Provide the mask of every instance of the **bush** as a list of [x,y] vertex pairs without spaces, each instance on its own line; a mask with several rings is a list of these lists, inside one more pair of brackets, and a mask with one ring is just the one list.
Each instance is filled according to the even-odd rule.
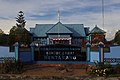
[[23,71],[23,64],[19,59],[18,61],[14,60],[4,60],[4,64],[3,62],[1,67],[2,69],[2,71],[0,72],[5,73],[9,73],[16,74],[24,72]]
[[117,64],[114,68],[114,73],[116,74],[120,74],[120,64]]
[[91,69],[90,73],[91,75],[102,76],[110,76],[108,75],[112,74],[112,70],[113,70],[112,66],[108,63],[105,64],[101,62],[97,62],[96,67],[97,68]]

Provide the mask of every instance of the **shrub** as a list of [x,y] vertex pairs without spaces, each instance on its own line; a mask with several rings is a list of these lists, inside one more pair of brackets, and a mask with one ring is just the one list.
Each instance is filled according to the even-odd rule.
[[105,64],[101,62],[97,62],[96,67],[97,68],[91,69],[90,73],[91,75],[102,76],[110,76],[108,75],[112,74],[112,70],[113,70],[112,66],[108,63]]
[[120,64],[117,64],[114,68],[114,73],[116,74],[120,74]]
[[9,73],[16,74],[24,72],[23,71],[23,64],[19,59],[18,61],[14,60],[4,60],[4,64],[3,62],[1,67],[2,69],[2,73]]

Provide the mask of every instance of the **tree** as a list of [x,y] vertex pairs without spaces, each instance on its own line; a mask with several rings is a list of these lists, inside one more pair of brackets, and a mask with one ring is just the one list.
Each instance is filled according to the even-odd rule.
[[4,30],[3,32],[0,28],[0,34],[4,34]]
[[9,45],[13,45],[16,41],[15,40],[15,31],[17,28],[18,27],[14,26],[10,29],[9,38]]
[[115,35],[114,42],[115,43],[119,44],[120,46],[120,30],[118,30]]
[[17,22],[15,27],[14,25],[10,30],[9,38],[10,44],[11,45],[12,45],[16,42],[19,42],[21,44],[30,44],[31,42],[31,35],[28,30],[25,29],[25,24],[26,22],[24,18],[24,13],[21,11],[20,11],[17,18],[16,17],[17,21],[16,19]]
[[21,44],[30,44],[31,42],[31,37],[29,31],[24,28],[18,27],[15,31],[15,41],[20,43]]
[[26,20],[25,22],[24,15],[24,14],[21,10],[18,14],[17,18],[16,16],[17,21],[16,19],[17,23],[16,22],[17,27],[19,27],[24,28],[25,26]]
[[5,33],[0,29],[0,45],[8,45],[8,35],[7,34],[3,34]]

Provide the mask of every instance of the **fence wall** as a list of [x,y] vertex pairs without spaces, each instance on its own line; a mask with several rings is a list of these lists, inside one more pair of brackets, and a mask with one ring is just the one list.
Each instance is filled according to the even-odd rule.
[[[0,46],[0,59],[12,57],[15,57],[15,52],[11,52],[9,51],[9,47],[7,46]],[[20,57],[20,59],[24,62],[31,62],[32,58],[32,55],[30,50],[28,51],[19,51]]]
[[[118,57],[120,62],[120,46],[111,46],[110,48],[110,52],[106,53],[104,53],[104,58],[112,58],[110,59],[114,58],[117,58],[118,60]],[[32,56],[33,58],[31,50],[27,51],[22,51],[18,52],[20,53],[20,59],[24,62],[31,62],[32,60]],[[0,46],[0,57],[15,57],[15,52],[9,52],[9,47],[4,46]],[[95,60],[99,61],[99,52],[95,52],[91,51],[90,54],[90,62],[94,62]]]
[[15,57],[15,52],[9,52],[9,47],[7,46],[8,47],[4,46],[0,46],[0,57]]
[[30,51],[26,52],[22,52],[24,51],[20,52],[20,58],[23,62],[27,63],[25,62],[31,62],[32,60],[32,55]]
[[[119,63],[120,63],[120,46],[110,46],[110,52],[105,52],[104,55],[104,60],[105,62],[108,61],[113,64],[114,62],[114,64]],[[90,55],[90,62],[99,61],[99,52],[95,51],[97,52],[92,52],[91,50]]]
[[91,50],[90,55],[90,62],[99,61],[99,52],[95,51],[97,52],[92,52]]
[[106,53],[105,56],[105,58],[120,58],[120,46],[111,46],[110,49],[110,53]]

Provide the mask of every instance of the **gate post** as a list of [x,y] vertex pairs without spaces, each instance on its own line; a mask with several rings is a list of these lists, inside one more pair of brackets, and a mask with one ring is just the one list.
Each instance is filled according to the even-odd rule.
[[31,48],[31,58],[34,63],[34,45],[35,47],[34,43],[32,43],[30,44]]
[[86,49],[87,57],[87,61],[90,61],[90,49],[91,45],[88,41],[86,44]]
[[103,42],[99,42],[99,62],[104,62],[104,43]]
[[19,52],[19,43],[17,42],[12,46],[15,46],[15,60],[19,61],[17,60],[19,60],[19,55],[20,57]]

